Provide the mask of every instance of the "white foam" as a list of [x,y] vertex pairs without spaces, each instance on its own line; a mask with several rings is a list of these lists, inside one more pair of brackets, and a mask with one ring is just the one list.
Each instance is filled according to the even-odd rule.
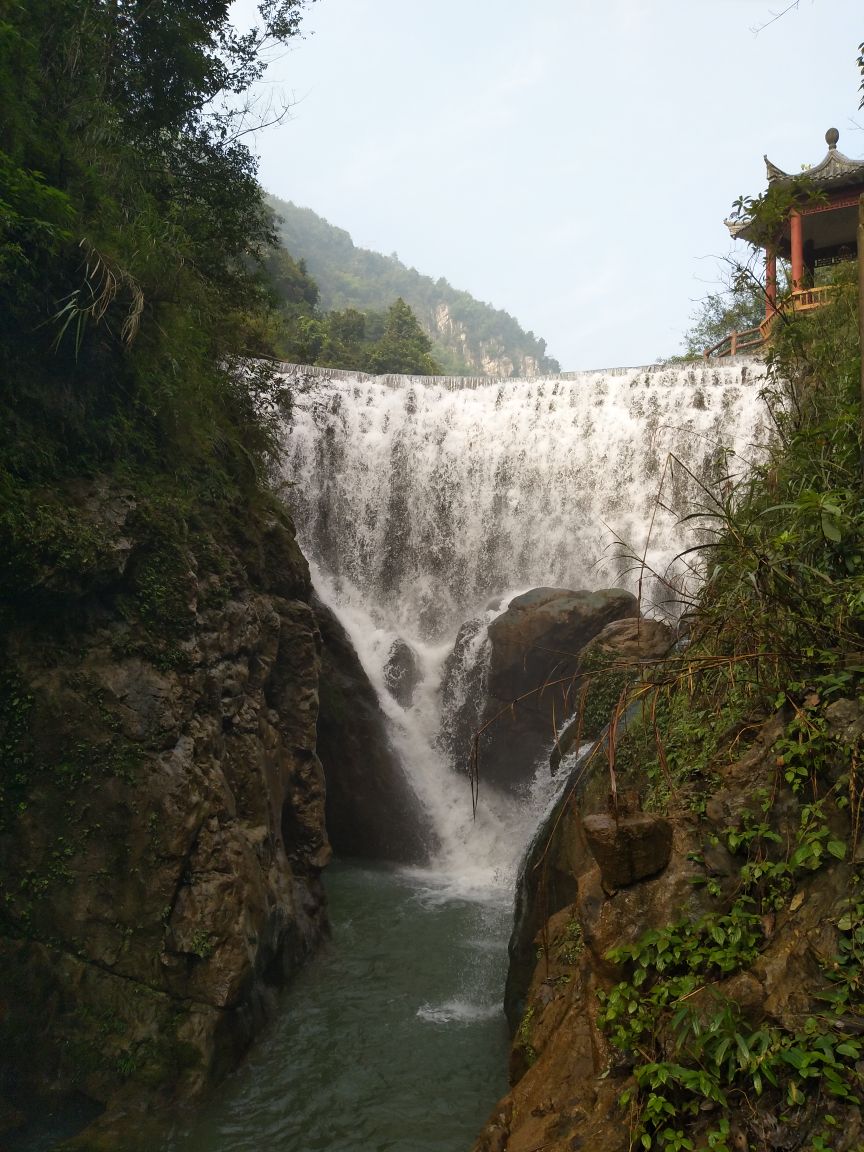
[[424,1004],[416,1012],[417,1017],[427,1022],[435,1024],[444,1024],[461,1023],[468,1024],[478,1021],[492,1019],[502,1014],[502,1007],[498,1004],[477,1004],[462,1000],[456,999],[439,1004]]
[[[321,378],[295,397],[291,428],[285,438],[286,478],[296,485],[290,497],[304,545],[339,587],[349,583],[386,609],[395,628],[404,635],[444,640],[493,597],[544,584],[576,588],[621,585],[636,589],[639,577],[632,558],[647,549],[650,568],[662,574],[682,547],[679,517],[705,496],[684,468],[699,476],[742,473],[768,432],[761,396],[762,365],[692,365],[576,374],[570,378],[489,383],[463,388],[415,379]],[[642,592],[659,600],[664,592],[654,585]],[[662,507],[655,507],[662,480]]]
[[[474,816],[467,773],[453,773],[436,741],[441,725],[441,674],[460,624],[472,618],[487,622],[519,591],[542,585],[588,588],[616,585],[638,590],[640,575],[629,556],[646,554],[650,570],[665,574],[676,556],[695,540],[692,522],[682,528],[679,518],[705,499],[700,476],[728,487],[759,452],[769,433],[761,395],[762,365],[734,363],[586,373],[548,380],[459,383],[318,373],[298,389],[285,439],[285,478],[293,484],[289,499],[316,589],[346,627],[389,720],[392,739],[409,779],[441,842],[441,852],[422,878],[423,900],[497,902],[509,897],[519,857],[567,772],[550,781],[543,756],[529,795],[519,800],[481,784],[481,803]],[[417,654],[421,677],[411,709],[403,709],[385,688],[384,667],[395,639],[407,641]],[[466,649],[466,664],[486,658],[485,628],[480,627]],[[647,579],[642,588],[644,609],[668,595],[660,582]],[[679,563],[678,581],[693,580]]]

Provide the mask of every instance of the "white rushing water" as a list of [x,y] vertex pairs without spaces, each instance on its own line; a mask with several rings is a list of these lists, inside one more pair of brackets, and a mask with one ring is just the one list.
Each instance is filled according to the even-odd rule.
[[[643,612],[674,612],[669,587],[689,578],[675,557],[694,540],[694,529],[679,522],[696,507],[710,505],[700,483],[722,491],[744,474],[767,437],[767,420],[760,394],[764,369],[759,362],[626,369],[533,380],[469,381],[390,377],[377,379],[344,373],[293,369],[293,413],[285,434],[285,476],[301,545],[310,560],[316,589],[344,623],[391,722],[393,740],[416,792],[443,842],[436,875],[442,896],[503,891],[552,791],[545,774],[539,772],[533,793],[521,804],[487,790],[473,824],[466,778],[452,771],[437,743],[441,725],[441,675],[459,626],[468,619],[489,619],[518,592],[544,584],[578,589],[614,586],[640,589],[639,558],[645,553],[648,573],[641,586]],[[414,648],[423,676],[412,706],[406,711],[388,694],[383,669],[397,637]],[[482,627],[472,645],[477,660],[485,653]]]

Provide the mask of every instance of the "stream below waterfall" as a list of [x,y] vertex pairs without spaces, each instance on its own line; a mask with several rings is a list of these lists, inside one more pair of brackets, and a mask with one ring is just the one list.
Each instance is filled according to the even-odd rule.
[[174,1136],[165,1152],[258,1152],[263,1148],[292,1152],[467,1152],[494,1102],[506,1089],[507,1032],[501,1005],[511,911],[509,893],[504,887],[460,900],[449,878],[430,872],[380,869],[340,863],[327,870],[327,888],[333,926],[332,938],[283,997],[278,1018],[241,1070],[232,1077],[191,1128]]
[[[473,665],[488,659],[485,626],[518,591],[544,585],[577,589],[623,587],[640,594],[643,613],[676,615],[669,602],[699,578],[697,570],[674,559],[699,537],[680,518],[709,502],[707,485],[727,492],[747,470],[765,439],[761,365],[754,362],[631,369],[530,381],[471,383],[297,370],[292,376],[293,412],[284,434],[287,495],[316,591],[345,627],[386,714],[393,745],[438,847],[428,868],[397,869],[339,862],[325,876],[333,927],[332,939],[286,991],[277,1019],[245,1064],[187,1130],[175,1132],[163,1152],[314,1152],[466,1152],[506,1084],[507,1038],[502,1006],[513,891],[519,860],[556,790],[541,756],[532,785],[522,796],[505,796],[484,785],[475,819],[462,755],[449,756],[442,735]],[[412,651],[419,679],[410,705],[399,704],[388,691],[386,666],[396,642]],[[473,622],[457,668],[448,659],[461,626]]]

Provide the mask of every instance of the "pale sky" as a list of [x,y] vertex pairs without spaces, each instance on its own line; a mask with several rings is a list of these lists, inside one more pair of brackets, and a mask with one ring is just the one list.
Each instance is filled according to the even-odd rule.
[[403,262],[508,311],[546,342],[565,370],[643,364],[677,351],[695,301],[718,284],[720,259],[732,249],[723,221],[736,197],[765,189],[764,153],[787,172],[823,158],[828,127],[840,129],[839,150],[855,158],[864,156],[864,111],[859,112],[857,46],[864,38],[864,13],[859,0],[800,0],[798,7],[759,31],[789,0],[437,0],[316,0],[305,13],[306,36],[281,53],[268,72],[266,92],[294,103],[289,120],[256,136],[261,181],[269,192],[312,209],[351,234],[356,245],[398,255]]

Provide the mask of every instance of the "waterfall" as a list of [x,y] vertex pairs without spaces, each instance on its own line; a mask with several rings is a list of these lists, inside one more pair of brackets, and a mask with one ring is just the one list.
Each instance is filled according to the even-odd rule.
[[[284,432],[284,481],[317,592],[346,628],[390,722],[392,742],[442,847],[431,867],[393,870],[343,863],[327,871],[334,943],[297,980],[269,1037],[193,1132],[181,1132],[165,1152],[253,1152],[267,1142],[283,1148],[410,1148],[416,1152],[452,1152],[467,1147],[505,1085],[507,1037],[501,1005],[516,866],[543,813],[555,802],[554,784],[542,762],[527,796],[500,795],[484,785],[475,823],[466,774],[452,769],[442,741],[442,710],[457,710],[489,651],[486,626],[515,593],[543,584],[580,589],[616,584],[636,590],[640,578],[628,556],[647,550],[647,564],[660,575],[693,537],[692,522],[678,522],[702,496],[699,478],[726,486],[752,462],[767,434],[759,396],[763,371],[758,362],[585,373],[528,381],[386,378],[285,366],[294,406]],[[390,695],[386,666],[396,640],[414,650],[413,697]],[[642,582],[646,610],[663,611],[668,590],[659,580]]]
[[[442,841],[441,870],[464,886],[498,884],[509,876],[551,789],[540,773],[530,802],[517,811],[511,799],[487,794],[476,825],[471,824],[466,781],[451,772],[440,749],[442,671],[460,625],[474,619],[473,658],[483,659],[483,624],[516,593],[535,586],[640,588],[640,559],[645,554],[648,577],[641,579],[643,612],[670,612],[670,583],[679,587],[695,577],[676,557],[696,539],[694,528],[680,522],[695,507],[711,505],[702,485],[732,486],[758,455],[768,436],[762,363],[737,361],[576,373],[530,380],[473,380],[385,377],[285,366],[294,401],[284,436],[284,477],[301,544],[311,563],[315,588],[345,624],[392,723],[394,740],[412,782]],[[412,645],[423,677],[411,708],[405,710],[387,691],[383,667],[397,637]]]

